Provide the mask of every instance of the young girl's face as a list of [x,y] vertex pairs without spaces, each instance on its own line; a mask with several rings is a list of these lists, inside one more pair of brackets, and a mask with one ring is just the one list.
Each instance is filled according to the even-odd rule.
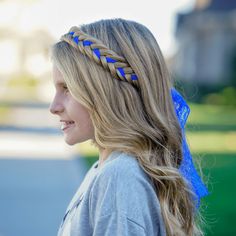
[[54,84],[56,91],[54,98],[51,104],[50,109],[51,113],[60,116],[61,128],[64,134],[65,140],[67,144],[71,145],[85,141],[94,138],[94,129],[88,112],[86,108],[73,98],[69,91],[61,73],[54,64],[53,67],[53,71],[52,75]]

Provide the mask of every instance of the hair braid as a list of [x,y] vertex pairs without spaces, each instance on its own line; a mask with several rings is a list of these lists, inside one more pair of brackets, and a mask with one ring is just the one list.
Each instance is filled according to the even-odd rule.
[[138,78],[137,76],[124,57],[120,56],[106,46],[99,40],[86,34],[80,30],[80,28],[73,26],[69,31],[69,33],[63,35],[60,39],[61,41],[65,41],[74,47],[78,49],[82,54],[86,55],[100,65],[105,69],[109,71],[114,78],[132,83],[132,84],[136,85]]

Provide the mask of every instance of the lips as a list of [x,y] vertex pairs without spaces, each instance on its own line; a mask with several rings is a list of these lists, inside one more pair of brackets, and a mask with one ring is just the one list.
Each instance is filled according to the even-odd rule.
[[62,121],[61,130],[63,130],[63,131],[69,128],[74,125],[75,122],[73,121],[60,120],[61,123]]

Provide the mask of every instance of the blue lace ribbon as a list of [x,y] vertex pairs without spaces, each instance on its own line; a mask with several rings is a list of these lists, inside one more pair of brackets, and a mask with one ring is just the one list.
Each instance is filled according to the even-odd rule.
[[183,158],[182,162],[180,166],[180,171],[182,175],[188,182],[191,185],[192,189],[196,196],[196,206],[199,207],[201,198],[207,195],[208,195],[208,191],[197,172],[197,170],[195,169],[190,150],[189,149],[186,139],[185,130],[185,126],[190,110],[189,106],[181,95],[176,89],[172,88],[171,91],[172,98],[174,105],[176,114],[182,130],[183,139],[182,146],[183,154]]

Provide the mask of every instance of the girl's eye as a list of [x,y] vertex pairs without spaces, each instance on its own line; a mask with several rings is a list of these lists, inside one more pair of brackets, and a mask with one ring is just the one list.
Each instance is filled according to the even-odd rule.
[[64,84],[63,88],[65,92],[68,92],[69,91],[67,86],[65,85]]

